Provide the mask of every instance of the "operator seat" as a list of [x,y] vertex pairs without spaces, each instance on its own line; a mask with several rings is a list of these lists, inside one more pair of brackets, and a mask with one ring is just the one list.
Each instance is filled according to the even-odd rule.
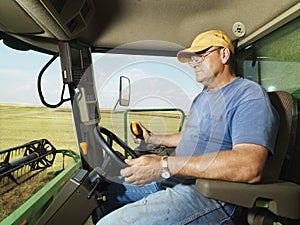
[[300,155],[293,150],[300,148],[295,148],[295,144],[297,132],[297,127],[298,113],[297,102],[292,95],[284,91],[277,91],[268,93],[272,104],[277,111],[280,117],[280,124],[273,155],[269,155],[263,172],[263,177],[261,182],[256,184],[238,183],[225,181],[202,179],[197,179],[196,184],[197,190],[207,197],[219,200],[240,206],[248,209],[247,216],[247,223],[251,225],[260,225],[287,224],[288,220],[292,225],[300,222],[300,185],[296,183],[300,176],[298,171],[297,179],[291,179],[288,175],[290,161],[296,155]]

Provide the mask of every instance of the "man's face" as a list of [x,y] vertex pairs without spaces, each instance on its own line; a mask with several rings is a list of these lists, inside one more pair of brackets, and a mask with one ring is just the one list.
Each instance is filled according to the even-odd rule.
[[222,48],[215,47],[211,47],[210,49],[203,53],[192,57],[192,62],[191,60],[190,64],[194,69],[195,75],[197,82],[201,83],[207,86],[209,84],[213,84],[211,83],[215,82],[216,74],[220,71],[220,67],[218,67],[222,64],[220,58],[220,49]]

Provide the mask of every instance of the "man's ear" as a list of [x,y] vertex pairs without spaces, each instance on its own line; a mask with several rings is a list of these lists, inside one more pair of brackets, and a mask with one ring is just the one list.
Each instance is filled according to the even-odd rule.
[[229,49],[225,47],[222,49],[221,50],[222,63],[224,64],[226,64],[230,61],[229,60],[231,53]]

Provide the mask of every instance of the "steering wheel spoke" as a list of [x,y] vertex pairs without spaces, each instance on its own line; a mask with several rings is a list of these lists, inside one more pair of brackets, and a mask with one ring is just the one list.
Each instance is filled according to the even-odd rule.
[[113,149],[113,144],[116,144],[121,147],[124,151],[125,152],[133,158],[137,158],[138,156],[125,142],[113,133],[104,127],[99,126],[95,128],[94,133],[96,139],[100,144],[102,148],[108,156],[120,166],[122,167],[126,167],[127,165],[124,161],[125,157],[122,153]]
[[113,140],[111,136],[112,135],[107,135],[107,140],[106,138],[108,146],[112,148],[113,144]]

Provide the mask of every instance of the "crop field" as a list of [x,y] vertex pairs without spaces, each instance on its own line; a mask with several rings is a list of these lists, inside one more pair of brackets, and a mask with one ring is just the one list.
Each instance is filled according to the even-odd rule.
[[[27,106],[4,104],[0,104],[0,150],[3,150],[24,144],[37,139],[47,139],[53,144],[56,149],[70,149],[76,152],[79,152],[76,141],[76,137],[74,129],[72,113],[70,108],[66,108],[50,109],[45,107]],[[12,190],[0,196],[0,222],[29,198],[54,177],[54,173],[62,168],[62,159],[61,155],[57,154],[54,165],[28,181],[22,184],[17,186]],[[178,131],[180,127],[180,120],[186,117],[176,111],[172,112],[157,111],[153,112],[147,110],[144,112],[132,112],[127,114],[127,123],[129,123],[134,120],[141,122],[154,133],[170,133]],[[102,110],[100,125],[109,129],[123,139],[127,131],[129,145],[133,148],[136,147],[130,135],[129,125],[124,123],[124,112],[113,112],[109,110]],[[65,161],[66,166],[74,161],[66,156]]]
[[[37,107],[13,105],[8,105],[0,104],[0,150],[3,150],[24,144],[34,140],[45,138],[49,140],[57,149],[70,149],[77,151],[75,138],[72,121],[72,117],[70,109],[50,109],[43,107]],[[57,154],[54,165],[39,174],[23,184],[17,186],[12,190],[0,196],[1,200],[0,207],[1,208],[0,221],[1,221],[35,193],[51,179],[54,177],[54,172],[62,168],[62,159],[61,155]],[[65,162],[66,166],[74,160],[66,157]],[[3,183],[0,183],[2,188]]]

